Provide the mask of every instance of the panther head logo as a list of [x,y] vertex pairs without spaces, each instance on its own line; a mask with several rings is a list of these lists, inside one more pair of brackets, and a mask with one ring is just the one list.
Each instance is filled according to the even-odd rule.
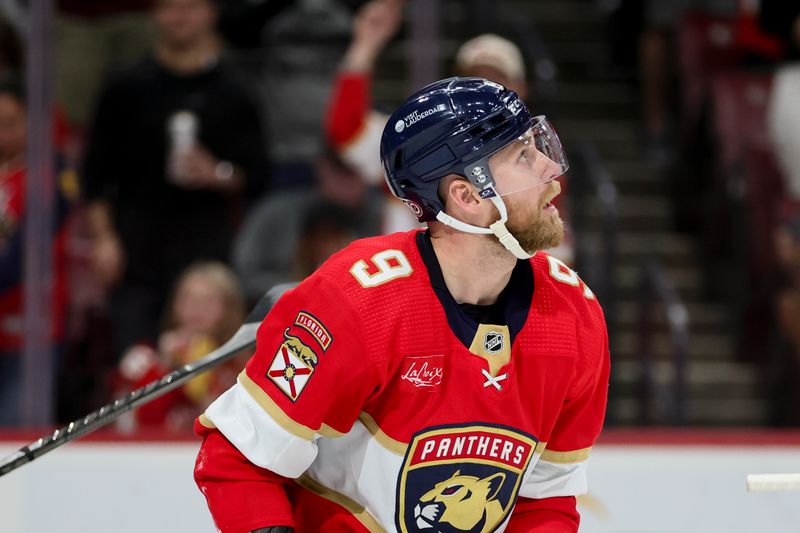
[[299,359],[310,369],[315,368],[318,363],[318,358],[315,352],[305,344],[297,337],[289,334],[289,328],[287,328],[283,334],[285,340],[283,344]]
[[461,425],[445,425],[428,427],[414,434],[407,450],[398,482],[395,519],[397,530],[402,533],[482,533],[493,531],[504,522],[514,504],[538,442],[535,437],[512,428],[475,422]]
[[421,529],[433,529],[439,524],[449,524],[454,530],[485,533],[493,530],[504,515],[504,510],[501,503],[496,497],[505,480],[506,475],[501,472],[482,478],[461,474],[459,469],[448,479],[436,484],[434,488],[421,496],[414,510],[417,527]]

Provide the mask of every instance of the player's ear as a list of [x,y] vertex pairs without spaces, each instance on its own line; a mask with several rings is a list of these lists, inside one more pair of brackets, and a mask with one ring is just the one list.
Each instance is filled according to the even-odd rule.
[[452,174],[442,179],[440,187],[440,195],[447,213],[452,215],[457,211],[462,212],[464,211],[469,212],[475,210],[482,201],[475,187],[464,178],[454,174]]

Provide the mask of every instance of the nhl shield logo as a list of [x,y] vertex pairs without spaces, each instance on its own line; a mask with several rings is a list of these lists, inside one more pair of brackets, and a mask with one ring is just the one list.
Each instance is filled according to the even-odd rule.
[[481,424],[474,424],[466,426],[450,426],[427,429],[414,435],[406,453],[398,484],[396,524],[398,531],[405,533],[463,532],[482,533],[493,531],[506,520],[516,500],[521,482],[530,462],[537,443],[535,438],[511,428]]
[[503,350],[504,341],[504,337],[503,333],[496,331],[490,331],[485,334],[484,341],[484,348],[486,352],[492,354],[497,353]]

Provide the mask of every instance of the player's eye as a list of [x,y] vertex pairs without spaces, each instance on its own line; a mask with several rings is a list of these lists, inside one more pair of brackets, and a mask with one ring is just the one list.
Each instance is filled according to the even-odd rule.
[[526,148],[522,150],[521,151],[518,158],[518,162],[526,164],[529,163],[530,159],[530,155],[527,148]]

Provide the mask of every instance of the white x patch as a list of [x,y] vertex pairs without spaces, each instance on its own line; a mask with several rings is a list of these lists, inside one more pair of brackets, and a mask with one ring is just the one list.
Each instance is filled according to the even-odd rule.
[[485,389],[490,386],[494,386],[498,390],[502,390],[502,386],[499,382],[507,379],[508,375],[507,373],[493,377],[489,372],[482,368],[482,373],[487,380],[483,385]]

